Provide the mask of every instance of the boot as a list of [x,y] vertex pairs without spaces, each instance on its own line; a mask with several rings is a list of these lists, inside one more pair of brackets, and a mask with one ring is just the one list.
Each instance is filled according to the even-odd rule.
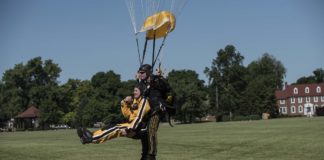
[[92,138],[92,132],[91,132],[85,128],[83,128],[79,127],[78,129],[77,127],[77,133],[80,138],[81,143],[84,144],[91,143],[93,139]]
[[154,155],[142,155],[141,159],[139,160],[156,160],[156,156]]

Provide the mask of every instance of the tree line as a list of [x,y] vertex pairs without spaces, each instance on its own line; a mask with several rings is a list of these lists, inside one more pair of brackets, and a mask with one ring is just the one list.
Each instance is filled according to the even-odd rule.
[[[41,57],[37,57],[28,61],[26,64],[20,63],[5,72],[0,82],[0,118],[1,122],[13,118],[25,110],[32,105],[38,108],[41,112],[40,123],[42,128],[46,128],[51,124],[67,124],[71,126],[92,126],[95,122],[113,123],[123,121],[120,111],[119,103],[124,97],[132,94],[133,85],[137,84],[135,80],[121,81],[120,75],[111,70],[106,72],[98,72],[89,80],[69,79],[65,84],[59,84],[58,79],[62,69],[50,59],[43,61]],[[229,116],[231,118],[255,115],[258,117],[265,112],[269,113],[274,117],[278,115],[275,98],[275,90],[282,88],[286,70],[283,64],[273,56],[267,53],[263,54],[261,58],[251,62],[247,67],[243,65],[244,56],[239,53],[234,46],[228,45],[224,49],[220,49],[217,54],[210,67],[206,67],[204,72],[208,78],[208,84],[199,78],[197,73],[192,70],[173,70],[165,77],[173,89],[176,94],[176,105],[178,109],[175,119],[183,123],[192,123],[208,115],[213,115],[217,117]],[[315,74],[323,76],[323,69],[318,69]],[[316,82],[320,82],[316,77],[315,75]]]

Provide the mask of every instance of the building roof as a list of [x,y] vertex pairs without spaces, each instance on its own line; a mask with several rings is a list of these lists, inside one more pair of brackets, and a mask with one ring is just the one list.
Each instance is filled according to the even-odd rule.
[[[277,90],[275,93],[276,99],[286,99],[290,97],[299,97],[316,96],[324,96],[324,83],[314,83],[310,84],[302,84],[288,85],[287,84],[283,90]],[[310,88],[309,89],[309,93],[306,93],[305,90],[306,87]],[[296,93],[294,93],[294,89],[296,88],[298,92]],[[317,88],[319,87],[320,88],[320,92],[317,92]]]
[[35,118],[40,116],[40,112],[39,111],[36,107],[32,106],[30,107],[26,110],[18,115],[17,118]]

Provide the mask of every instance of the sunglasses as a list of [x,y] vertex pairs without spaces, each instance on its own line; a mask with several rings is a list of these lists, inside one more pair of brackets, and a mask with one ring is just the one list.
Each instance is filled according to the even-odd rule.
[[141,74],[142,74],[146,73],[143,71],[138,72]]

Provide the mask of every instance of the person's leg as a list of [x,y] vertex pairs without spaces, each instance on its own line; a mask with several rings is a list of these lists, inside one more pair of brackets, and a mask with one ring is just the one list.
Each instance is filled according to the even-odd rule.
[[157,114],[155,115],[154,115],[150,118],[148,126],[148,134],[147,138],[148,142],[148,149],[146,159],[149,160],[155,160],[155,158],[157,154],[157,133],[159,125],[160,119],[158,114]]
[[106,128],[98,130],[94,132],[92,137],[93,139],[93,143],[102,143],[108,140],[119,137],[125,136],[127,135],[123,135],[122,130],[127,129],[127,128],[129,125],[129,123],[122,123],[124,124],[119,124],[110,126]]
[[142,156],[141,160],[145,160],[146,155],[147,157],[148,151],[148,135],[147,131],[143,131],[145,132],[141,132],[140,136],[141,140],[142,148]]
[[101,143],[111,139],[123,136],[126,136],[122,134],[122,130],[127,128],[129,124],[127,123],[122,123],[124,124],[119,124],[110,126],[103,129],[100,129],[94,132],[90,132],[90,131],[84,128],[78,128],[77,131],[78,135],[80,138],[82,144],[91,143]]

